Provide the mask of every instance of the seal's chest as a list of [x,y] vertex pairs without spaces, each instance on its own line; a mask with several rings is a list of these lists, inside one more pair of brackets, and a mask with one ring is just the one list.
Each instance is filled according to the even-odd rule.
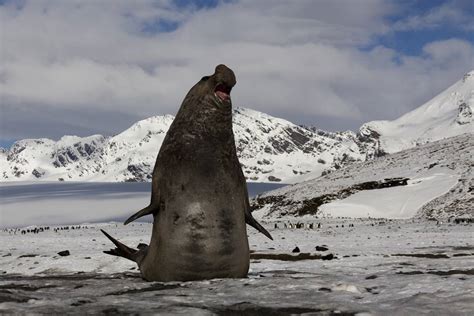
[[192,236],[198,234],[211,237],[217,237],[224,234],[227,235],[241,225],[239,225],[239,221],[245,220],[239,216],[235,211],[228,207],[221,205],[217,206],[213,204],[213,207],[204,205],[198,203],[189,207],[180,218],[182,218],[182,225],[184,225]]

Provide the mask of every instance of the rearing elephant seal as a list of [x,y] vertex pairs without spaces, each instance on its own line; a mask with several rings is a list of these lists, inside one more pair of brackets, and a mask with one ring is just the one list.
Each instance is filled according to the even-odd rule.
[[232,126],[232,108],[230,93],[236,81],[233,71],[224,65],[217,65],[214,75],[203,77],[187,94],[164,140],[158,155],[153,172],[151,201],[150,205],[130,217],[124,224],[129,223],[144,215],[153,214],[154,218],[152,235],[149,247],[141,243],[137,251],[124,245],[103,231],[103,233],[118,247],[104,253],[124,257],[137,262],[143,278],[149,281],[181,281],[218,278],[240,278],[246,276],[249,268],[249,248],[246,230],[246,223],[257,229],[272,240],[271,236],[251,215],[245,179],[237,157]]

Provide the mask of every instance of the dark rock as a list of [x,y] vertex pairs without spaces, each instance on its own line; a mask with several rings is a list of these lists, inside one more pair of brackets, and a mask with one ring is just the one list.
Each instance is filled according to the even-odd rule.
[[395,273],[397,274],[408,275],[427,274],[431,274],[441,276],[446,276],[458,274],[473,275],[474,275],[474,269],[458,270],[460,269],[452,269],[454,270],[440,271],[425,271],[427,272],[419,271],[410,271],[406,272],[400,271]]
[[33,175],[37,178],[39,178],[44,175],[44,172],[41,172],[36,169],[35,168],[32,172]]
[[63,256],[69,256],[70,254],[69,250],[63,250],[65,251],[61,251],[57,253],[58,255]]
[[421,253],[411,253],[409,254],[393,254],[390,256],[396,256],[415,257],[419,258],[438,259],[444,259],[449,258],[449,256],[445,254],[437,254],[425,253],[427,254]]
[[292,251],[292,253],[300,253],[300,251],[299,247],[295,247]]
[[24,254],[26,255],[22,255],[17,258],[32,258],[38,256],[37,254]]
[[315,247],[316,251],[327,251],[328,249],[327,247],[323,246],[317,246]]
[[318,260],[322,259],[321,255],[316,254],[304,253],[300,253],[296,255],[294,255],[283,253],[251,253],[250,258],[254,260],[271,260],[290,261],[311,260]]
[[268,179],[269,181],[276,182],[281,182],[281,179],[273,176],[269,176]]
[[324,260],[331,260],[337,258],[332,254],[327,254],[329,255],[322,256],[321,259]]

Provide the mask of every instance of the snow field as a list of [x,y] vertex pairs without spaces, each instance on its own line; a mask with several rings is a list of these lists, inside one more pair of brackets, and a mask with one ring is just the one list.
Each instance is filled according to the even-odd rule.
[[[291,254],[296,245],[302,252],[323,255],[332,254],[336,257],[331,260],[300,260],[292,261],[252,259],[248,279],[213,280],[194,282],[176,282],[169,285],[142,281],[139,277],[135,263],[122,258],[110,256],[101,252],[114,246],[99,232],[101,228],[130,246],[149,241],[152,225],[145,223],[135,223],[125,226],[119,223],[92,224],[79,229],[55,232],[51,230],[37,234],[16,234],[6,231],[0,232],[0,241],[3,246],[0,252],[0,287],[7,288],[17,286],[16,295],[0,304],[0,312],[78,312],[75,306],[81,305],[80,312],[97,312],[108,307],[124,312],[160,312],[185,313],[195,309],[200,314],[214,314],[216,309],[231,311],[238,304],[239,308],[287,310],[292,308],[350,312],[354,313],[383,314],[429,313],[440,314],[472,314],[474,250],[472,240],[473,224],[436,223],[431,221],[363,219],[308,219],[305,223],[322,223],[321,229],[284,229],[284,222],[276,221],[264,224],[276,240],[270,241],[249,226],[248,230],[250,246],[254,254]],[[20,290],[37,283],[51,287],[43,290]],[[30,295],[28,302],[15,302],[19,295]],[[323,252],[316,251],[314,247],[325,245],[330,249]],[[62,257],[56,253],[68,249],[71,255]],[[67,288],[67,298],[63,293]]]

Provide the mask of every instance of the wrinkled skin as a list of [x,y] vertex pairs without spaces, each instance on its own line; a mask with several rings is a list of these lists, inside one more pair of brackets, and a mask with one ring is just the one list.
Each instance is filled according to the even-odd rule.
[[126,257],[137,262],[144,279],[151,281],[195,280],[217,278],[240,278],[246,276],[249,268],[249,249],[246,228],[246,222],[271,238],[267,231],[256,222],[251,216],[245,179],[238,161],[232,128],[232,106],[230,98],[230,91],[237,81],[232,70],[223,65],[217,65],[214,75],[204,77],[189,91],[164,140],[155,164],[152,181],[152,193],[150,206],[132,216],[126,223],[144,215],[153,214],[154,218],[152,235],[149,247],[143,246],[137,251],[130,249],[130,253],[124,255],[118,248],[107,253]]

